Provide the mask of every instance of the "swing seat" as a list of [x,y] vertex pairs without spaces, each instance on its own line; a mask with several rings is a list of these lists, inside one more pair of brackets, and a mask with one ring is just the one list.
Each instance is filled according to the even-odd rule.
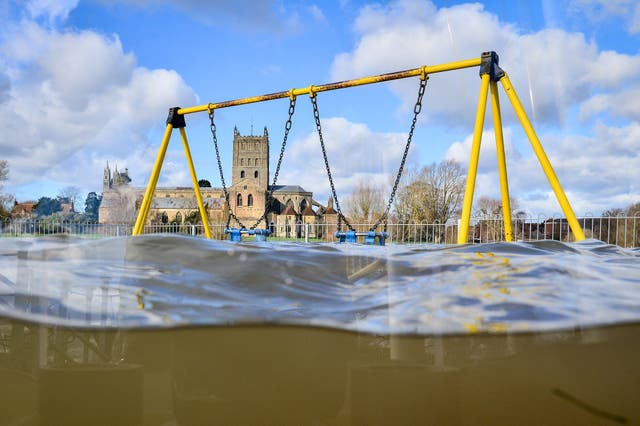
[[346,243],[357,243],[357,237],[361,236],[365,236],[364,244],[369,245],[376,245],[384,246],[385,242],[388,237],[388,233],[386,232],[366,231],[368,232],[344,231],[336,231],[335,236],[340,243],[348,242]]
[[271,234],[271,231],[267,229],[251,229],[247,230],[244,226],[243,228],[225,228],[225,234],[230,234],[229,240],[233,242],[238,242],[242,241],[242,235],[255,235],[256,241],[259,242],[265,242],[267,237]]

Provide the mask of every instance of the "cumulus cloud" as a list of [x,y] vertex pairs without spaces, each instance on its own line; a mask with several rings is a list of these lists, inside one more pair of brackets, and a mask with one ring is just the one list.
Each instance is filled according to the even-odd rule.
[[[353,191],[358,183],[365,181],[385,187],[389,185],[390,177],[395,175],[399,166],[407,138],[407,133],[381,133],[372,131],[366,124],[354,123],[339,117],[322,119],[323,137],[336,189],[341,200]],[[314,192],[314,198],[323,204],[331,193],[317,133],[313,132],[291,142],[283,163],[279,184],[293,184],[300,181],[305,190]],[[418,146],[412,143],[409,153],[409,159],[418,158]],[[314,167],[309,167],[309,159],[315,159],[312,163]]]
[[[640,152],[637,142],[640,138],[640,125],[636,123],[621,127],[610,127],[599,123],[593,127],[593,136],[543,134],[539,135],[544,148],[557,176],[577,214],[599,214],[612,207],[624,207],[638,200],[639,189],[637,183],[640,179]],[[542,169],[530,146],[516,146],[513,142],[513,130],[505,128],[505,147],[511,195],[531,214],[543,213],[550,214],[561,211],[554,194]],[[493,131],[486,131],[482,141],[476,187],[475,200],[481,196],[500,198],[500,185],[497,166]],[[471,151],[472,134],[462,141],[453,143],[445,156],[467,165]]]
[[[640,73],[640,56],[623,54],[611,51],[600,52],[594,41],[587,41],[582,33],[573,33],[558,29],[549,29],[524,34],[515,26],[500,21],[497,16],[485,10],[481,4],[465,4],[439,9],[429,2],[402,0],[385,5],[366,6],[362,9],[354,26],[357,36],[357,42],[352,51],[337,55],[332,66],[332,77],[338,80],[420,66],[424,64],[436,64],[477,57],[484,51],[494,50],[499,53],[502,67],[507,71],[525,107],[537,122],[562,123],[566,118],[566,112],[571,106],[586,100],[593,91],[623,87],[625,83],[636,82]],[[425,99],[434,99],[427,111],[432,120],[467,126],[473,122],[479,89],[478,69],[474,68],[432,75]],[[392,90],[401,97],[405,108],[410,108],[415,94],[412,82],[400,81],[391,84]],[[507,110],[504,118],[511,122],[515,117]]]
[[27,2],[26,7],[28,12],[33,19],[44,18],[51,24],[52,24],[58,21],[62,21],[66,20],[69,14],[78,4],[79,0],[31,0]]
[[640,33],[640,4],[635,0],[572,0],[569,7],[570,11],[579,16],[583,16],[592,22],[599,22],[613,18],[620,18],[626,22],[627,31],[632,34]]
[[[478,3],[439,8],[427,1],[398,0],[393,2],[362,7],[353,28],[357,36],[353,49],[335,56],[332,66],[332,77],[338,80],[477,57],[484,51],[495,50],[500,54],[500,66],[507,71],[519,96],[576,211],[598,213],[613,206],[620,206],[622,201],[637,202],[640,191],[633,182],[638,180],[638,121],[640,117],[640,55],[599,49],[598,44],[581,33],[552,28],[528,32],[501,20]],[[531,213],[561,211],[546,178],[521,129],[505,95],[500,91],[511,192]],[[473,129],[479,90],[478,69],[474,68],[431,75],[424,101],[423,120],[440,126]],[[476,196],[500,197],[493,132],[485,130],[476,185]],[[403,80],[389,84],[392,92],[400,98],[403,109],[411,109],[415,98],[415,82]],[[452,141],[445,156],[468,166],[472,135],[460,141]],[[605,9],[606,14],[635,13],[636,3],[628,1],[606,2],[584,0]],[[579,134],[572,132],[577,119],[572,114],[577,111],[582,122],[614,117],[616,125],[603,122]],[[491,106],[487,105],[486,127],[491,126]]]
[[78,181],[77,176],[95,176],[108,159],[117,160],[122,164],[136,164],[134,181],[145,182],[156,153],[150,153],[147,136],[150,129],[163,124],[159,117],[165,116],[168,106],[194,103],[197,98],[193,91],[175,71],[160,69],[152,70],[137,66],[135,56],[125,52],[117,36],[107,36],[88,31],[70,31],[64,32],[42,27],[32,21],[26,20],[5,32],[4,42],[0,48],[0,62],[7,64],[5,85],[0,77],[0,125],[3,129],[3,136],[0,140],[0,149],[11,165],[11,185],[16,186],[40,180],[54,180],[64,184],[80,185],[83,190],[95,190],[100,182],[98,176],[95,182]]
[[602,112],[605,112],[614,117],[618,117],[636,121],[640,119],[640,84],[627,90],[618,92],[597,94],[591,97],[580,106],[580,116],[584,121]]
[[[155,7],[169,7],[188,15],[193,19],[208,25],[228,25],[240,31],[247,32],[258,32],[281,33],[299,29],[300,25],[299,18],[299,12],[296,7],[285,6],[282,2],[271,0],[256,1],[252,0],[182,0],[178,1],[168,0],[100,0],[106,5],[110,5],[116,2],[148,8]],[[305,11],[315,18],[320,9],[312,6]]]

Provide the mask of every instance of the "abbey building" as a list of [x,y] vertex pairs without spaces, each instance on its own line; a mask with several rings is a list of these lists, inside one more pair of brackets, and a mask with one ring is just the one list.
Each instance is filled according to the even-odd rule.
[[[300,233],[302,227],[295,225],[308,224],[312,227],[312,236],[319,237],[324,224],[335,224],[338,216],[331,206],[331,201],[326,207],[315,201],[311,192],[305,191],[300,185],[278,185],[272,188],[269,184],[269,138],[266,126],[262,135],[243,136],[234,128],[231,183],[228,189],[229,197],[229,207],[226,206],[223,188],[200,187],[208,218],[211,224],[225,224],[229,213],[229,208],[240,221],[247,227],[254,225],[263,215],[266,209],[268,224],[262,223],[257,227],[269,226],[274,234],[283,234]],[[126,168],[120,172],[116,166],[113,171],[108,163],[104,169],[103,182],[103,196],[99,211],[99,223],[130,223],[135,221],[146,188],[130,186],[131,181]],[[192,187],[157,187],[155,193],[147,220],[147,224],[174,224],[197,223],[200,219],[194,191]],[[272,191],[272,199],[268,206],[265,206],[269,192]],[[237,227],[233,220],[230,226]]]

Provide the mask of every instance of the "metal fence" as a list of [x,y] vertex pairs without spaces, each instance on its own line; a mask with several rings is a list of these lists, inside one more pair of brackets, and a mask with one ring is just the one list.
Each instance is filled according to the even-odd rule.
[[[39,220],[10,220],[0,222],[0,237],[35,237],[59,234],[65,234],[87,238],[119,237],[131,235],[133,226],[129,224],[111,224],[58,222],[45,219]],[[579,222],[588,238],[594,238],[608,243],[631,248],[640,247],[640,215],[634,216],[611,216],[578,218]],[[438,223],[388,223],[388,243],[417,244],[431,243],[440,244],[453,244],[457,242],[458,224],[455,220],[444,224]],[[528,217],[517,217],[512,219],[514,236],[515,241],[555,240],[564,241],[573,241],[574,237],[565,218]],[[318,242],[335,242],[336,224],[295,222],[282,224],[270,223],[269,228],[272,233],[270,240]],[[476,217],[471,220],[468,243],[480,243],[504,241],[505,236],[503,220],[498,217]],[[200,224],[154,224],[145,226],[144,234],[170,233],[204,237],[204,227]],[[215,239],[226,239],[224,223],[211,223],[210,228]],[[371,224],[354,224],[355,231],[369,231]]]

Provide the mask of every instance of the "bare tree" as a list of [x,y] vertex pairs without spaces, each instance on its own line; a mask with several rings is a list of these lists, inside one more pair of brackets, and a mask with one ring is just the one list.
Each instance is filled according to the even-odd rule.
[[421,222],[436,223],[445,223],[456,214],[462,202],[465,186],[464,170],[460,164],[452,160],[446,160],[438,164],[434,164],[417,169],[410,169],[405,172],[394,205],[399,221],[417,223]]
[[[100,221],[107,223],[133,223],[137,216],[136,202],[138,201],[138,195],[133,188],[123,186],[113,191],[105,192],[102,197],[100,215]],[[107,209],[102,210],[103,207]]]
[[0,190],[1,190],[3,186],[2,182],[7,180],[8,178],[9,172],[9,168],[8,161],[6,160],[0,160]]
[[75,186],[69,186],[62,188],[59,192],[58,197],[61,199],[65,199],[72,203],[73,203],[74,207],[78,202],[80,191],[79,187]]
[[351,220],[358,223],[365,223],[369,224],[374,222],[381,217],[384,212],[385,207],[383,198],[383,189],[369,182],[361,181],[346,200],[346,211]]
[[8,180],[9,174],[9,165],[7,160],[0,160],[0,213],[6,212],[10,209],[9,204],[13,200],[13,196],[4,193],[3,190],[5,181]]
[[434,219],[441,223],[445,223],[456,214],[459,209],[462,202],[465,190],[465,171],[459,163],[453,160],[446,160],[436,165],[433,165],[428,168],[427,181],[428,186],[431,190],[431,196],[435,203],[434,210]]
[[[475,226],[474,238],[484,241],[504,240],[505,236],[503,207],[501,199],[496,199],[484,196],[479,198],[476,202],[474,211],[476,215],[480,216],[480,219]],[[515,221],[512,221],[512,230],[517,236],[520,231],[521,225],[520,219],[525,212],[517,212]],[[509,202],[510,208],[510,217],[514,216],[514,211],[518,209],[519,203],[514,199],[510,198]]]

